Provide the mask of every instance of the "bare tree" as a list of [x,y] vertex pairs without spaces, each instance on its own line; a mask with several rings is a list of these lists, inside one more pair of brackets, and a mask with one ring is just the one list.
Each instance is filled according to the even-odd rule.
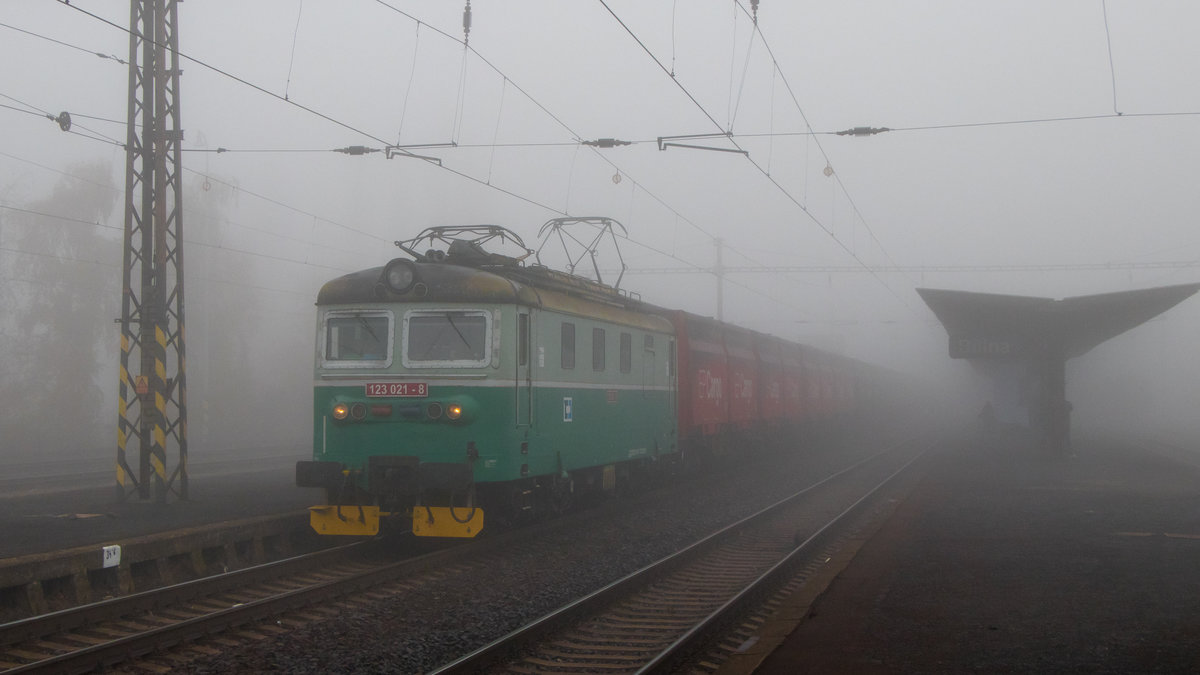
[[10,456],[25,450],[43,455],[104,446],[101,430],[109,428],[114,407],[104,405],[106,384],[115,376],[109,366],[115,359],[113,320],[119,308],[120,226],[109,223],[121,194],[113,183],[111,165],[98,161],[71,167],[46,197],[0,212],[0,246],[4,264],[0,271],[6,291],[0,296],[0,421]]

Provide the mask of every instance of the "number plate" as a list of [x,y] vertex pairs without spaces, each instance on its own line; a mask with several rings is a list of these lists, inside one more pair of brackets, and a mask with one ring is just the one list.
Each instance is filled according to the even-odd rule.
[[370,397],[424,397],[428,395],[428,387],[427,383],[404,382],[400,383],[370,383],[365,385],[365,396]]

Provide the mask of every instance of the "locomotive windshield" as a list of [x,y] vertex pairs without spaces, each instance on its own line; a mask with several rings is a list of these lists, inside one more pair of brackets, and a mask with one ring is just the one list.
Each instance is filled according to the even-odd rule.
[[405,339],[404,362],[406,366],[428,366],[445,365],[455,367],[483,366],[488,364],[488,313],[481,311],[414,311],[405,318]]
[[[330,314],[326,320],[324,357],[327,365],[372,365],[388,361],[391,339],[390,314],[374,312],[376,313]],[[339,364],[332,362],[349,362]]]

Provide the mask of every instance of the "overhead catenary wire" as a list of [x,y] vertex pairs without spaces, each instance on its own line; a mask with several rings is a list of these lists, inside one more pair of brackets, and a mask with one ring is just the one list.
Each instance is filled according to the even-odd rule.
[[284,95],[285,100],[289,98],[290,84],[292,76],[295,59],[296,46],[298,41],[298,34],[303,11],[303,0],[299,0],[292,42],[287,76]]
[[[1188,116],[1199,116],[1200,111],[1169,111],[1130,113],[1117,111],[1116,98],[1115,71],[1113,67],[1106,6],[1102,5],[1104,12],[1104,19],[1113,86],[1114,112],[1109,114],[1061,116],[1037,118],[1025,118],[1010,120],[994,120],[977,122],[947,123],[891,127],[887,130],[892,133],[901,132],[962,129],[967,128],[1015,125],[1032,125],[1120,118],[1142,118]],[[830,136],[843,134],[835,130],[814,130],[810,128],[805,131],[788,131],[746,132],[740,133],[731,131],[726,134],[733,139],[808,136]],[[123,65],[128,65],[126,61],[116,56],[93,51],[86,48],[1,22],[0,26],[87,54],[114,61]],[[537,147],[561,147],[570,146],[580,142],[580,140],[557,142],[523,142],[476,144],[456,144],[455,147],[467,149],[474,148]],[[413,20],[418,37],[422,26],[430,28],[453,40],[453,36],[449,35],[401,10],[395,8],[380,0],[375,1]],[[96,120],[116,124],[127,124],[126,120],[113,118],[87,115],[82,113],[72,112],[73,117]],[[44,116],[43,112],[35,112],[1,104],[0,108]],[[655,143],[657,138],[648,138],[629,141],[632,145]],[[539,105],[541,110],[566,129],[565,124],[553,116],[550,111]],[[411,88],[412,76],[415,71],[415,57],[418,41],[414,41],[414,71],[411,73],[406,91]],[[253,152],[289,152],[295,150],[283,149],[253,150]],[[531,102],[537,103],[528,93],[518,88]],[[773,70],[773,77],[777,74],[783,79],[782,71],[777,68]],[[113,139],[105,137],[100,140],[110,143],[116,143]],[[322,149],[299,150],[300,151],[322,152]],[[674,65],[669,71],[671,76],[675,78]],[[473,47],[472,52],[478,57],[483,58]],[[770,46],[764,40],[764,46],[770,53]],[[803,110],[797,105],[798,112],[804,117]],[[495,69],[491,63],[484,59],[484,63]],[[662,138],[678,134],[661,134]],[[235,150],[239,152],[251,152],[251,150]],[[292,68],[289,64],[289,82]],[[506,76],[496,69],[510,84]],[[187,151],[200,151],[196,149],[183,149]],[[298,27],[300,17],[298,12],[297,21]],[[295,40],[292,47],[294,56]],[[117,28],[121,27],[106,21]],[[671,33],[674,40],[674,27]],[[751,13],[742,7],[742,11]]]
[[[202,247],[232,252],[253,257],[297,264],[309,267],[326,269],[345,273],[353,270],[342,267],[314,263],[227,246],[191,239],[185,239],[186,244]],[[0,203],[0,209],[10,210],[31,215],[121,232],[125,229],[121,226],[107,225],[98,221],[92,221],[46,212],[16,207]],[[67,261],[89,262],[119,269],[119,265],[66,257],[55,254],[3,247],[0,250],[16,253],[44,257],[56,258]]]
[[[644,243],[630,238],[626,235],[615,234],[619,238],[628,241],[632,244],[656,254],[684,263],[689,268],[680,271],[708,274],[714,274],[714,269],[682,259],[675,255]],[[805,310],[783,299],[776,297],[732,279],[725,278],[725,282],[737,287],[768,299],[779,304],[787,306],[802,314],[806,314]]]
[[[177,52],[180,57],[187,59],[203,67],[284,102],[297,107],[326,120],[382,143],[386,143],[382,139],[294,101],[289,100],[262,87],[182,52]],[[439,162],[438,167],[454,174],[560,215],[566,214],[545,204],[448,167],[442,166]],[[712,236],[646,188],[634,178],[634,188],[641,187],[643,192],[693,227],[707,236]],[[58,0],[63,4],[92,18],[124,32],[134,34],[131,30],[63,0]],[[543,105],[514,83],[513,86],[564,128],[570,131],[569,127],[547,109]],[[464,41],[464,49],[469,50],[495,71],[507,78],[503,73]],[[621,169],[593,147],[592,149],[601,159],[620,172],[628,176],[628,172]],[[753,260],[735,249],[728,249],[748,260]],[[405,13],[390,7],[387,3],[379,3],[416,20]],[[400,149],[401,154],[418,157],[407,152]],[[123,144],[113,141],[114,144],[124,148]],[[669,256],[673,259],[686,262],[674,256]],[[750,288],[745,287],[753,292],[761,293]],[[578,135],[571,132],[577,139]]]
[[[183,171],[205,178],[204,179],[224,186],[234,191],[291,211],[296,213],[350,232],[381,242],[389,243],[393,240],[339,222],[283,202],[242,186],[233,184],[216,177],[207,172],[184,166]],[[31,165],[65,177],[108,189],[119,194],[123,191],[114,185],[103,184],[93,180],[51,167],[41,163],[0,150],[0,156]],[[312,244],[308,240],[291,238],[298,243]],[[277,236],[282,236],[275,233],[268,233]]]
[[[888,134],[911,132],[964,129],[983,127],[1035,125],[1070,122],[1126,119],[1199,116],[1200,111],[1162,111],[1155,112],[1085,115],[1008,120],[920,125],[886,128]],[[613,139],[558,141],[526,141],[443,144],[431,146],[403,146],[409,149],[421,147],[452,147],[456,149],[478,149],[574,147],[578,145],[587,145],[604,148],[621,146],[657,145],[662,139],[699,136],[693,135],[665,135],[654,138],[626,140],[608,144],[599,142]],[[841,131],[826,130],[820,131],[770,131],[764,132],[752,132],[708,134],[704,136],[737,139],[832,136],[852,135]],[[226,148],[183,148],[182,152],[241,153],[274,153],[299,152],[322,153],[331,152],[331,148],[252,148],[248,149]],[[43,116],[39,113],[0,104],[1,107]],[[125,122],[104,118],[90,118],[123,124]],[[621,170],[623,176],[628,174],[613,162],[612,168]],[[86,118],[90,116],[77,115]]]
[[95,220],[87,220],[18,207],[0,202],[0,209],[55,219],[70,222],[81,224],[91,225],[96,227],[118,231],[123,231],[122,227],[106,225]]
[[[307,106],[286,98],[263,87],[183,52],[177,52],[178,56],[220,75],[228,78],[261,93],[295,107],[338,126],[371,139],[384,146],[388,145],[387,140]],[[447,172],[532,205],[560,215],[566,215],[553,207],[534,199],[494,184],[489,184],[482,180],[464,172],[445,166],[439,161],[430,163]],[[58,0],[59,4],[72,9],[123,32],[134,34],[131,30],[65,0]],[[417,159],[429,159],[398,147],[397,154]]]
[[[947,123],[892,127],[874,130],[891,134],[902,132],[962,129],[970,128],[1004,126],[1034,125],[1112,119],[1200,116],[1200,111],[1161,111],[1137,113],[1108,113],[1089,115],[1079,115],[1052,117],[956,123]],[[730,137],[739,138],[840,136],[853,135],[844,131],[815,131],[810,129],[806,131],[774,131],[759,133],[733,133]],[[633,143],[644,143],[650,141],[642,140]]]
[[[938,129],[945,129],[960,128],[978,126],[985,126],[1009,124],[1028,124],[1077,120],[1095,119],[1099,119],[1119,116],[1117,115],[1098,115],[1094,116],[1078,116],[1020,120],[998,121],[971,123],[930,125],[892,128],[893,132]],[[462,145],[461,147],[467,148],[484,147],[537,147],[568,146],[580,141],[572,141],[574,142],[551,143],[503,143]],[[815,135],[819,134],[826,135],[834,134],[839,132],[829,131],[818,132],[810,130],[806,132],[770,132],[766,134],[732,134],[732,138],[743,138],[767,136],[808,135]],[[18,31],[46,39],[55,43],[90,54],[95,53],[79,46],[51,38],[10,26],[7,24],[0,24]],[[389,5],[381,0],[377,0],[378,3],[413,20],[418,34],[422,25],[429,25],[409,14]],[[534,99],[526,92],[518,86],[516,88],[532,102],[536,104],[541,110],[565,128],[569,128],[558,118],[542,105]],[[1128,117],[1133,117],[1142,116],[1146,117],[1155,116],[1180,115],[1195,115],[1200,114],[1200,112],[1165,112],[1163,113],[1151,113],[1129,114],[1123,116]],[[238,152],[301,152],[305,151],[320,152],[327,151],[323,149],[304,150],[280,149],[275,150],[267,149],[252,149],[248,150],[234,150]],[[70,4],[60,0],[61,4],[66,4],[72,8],[81,11],[118,29],[127,32],[129,31],[123,27],[113,23]],[[206,67],[217,71],[226,76],[237,78],[229,74],[214,68],[185,54],[180,54],[185,57],[197,62]],[[483,60],[488,65],[499,72],[499,70],[473,48],[470,48],[472,52]],[[243,83],[256,88],[263,92],[273,96],[278,96],[274,94],[243,80],[237,80]],[[102,119],[105,121],[116,123],[124,123],[120,121],[108,118],[97,118],[92,119]],[[742,7],[740,3],[736,3],[740,7],[742,11],[753,17],[753,13]],[[431,26],[429,27],[451,39],[455,38]],[[770,46],[766,41],[764,36],[762,36],[766,49],[770,52]],[[638,143],[653,142],[649,139],[640,141],[632,141],[632,143]],[[712,235],[697,226],[700,231],[708,236]],[[782,76],[782,72],[776,68],[774,72]],[[834,176],[840,183],[840,177],[835,172]],[[695,227],[695,224],[685,218],[684,220]],[[185,151],[202,151],[197,149],[185,149]],[[366,132],[349,127],[359,133],[364,133]],[[803,111],[797,103],[797,107],[803,116]],[[479,181],[483,184],[487,184],[487,180]],[[506,77],[507,82],[516,85]],[[76,115],[85,118],[90,117],[85,115]],[[645,186],[639,185],[646,193]],[[628,172],[622,171],[622,173],[628,176]],[[670,74],[674,76],[672,67]],[[613,168],[620,168],[613,164]],[[663,202],[663,206],[670,207]],[[796,99],[793,92],[793,100]],[[116,142],[109,139],[108,142]],[[599,157],[605,157],[601,153]],[[757,32],[761,35],[761,30]],[[676,212],[676,216],[681,215]],[[771,58],[774,60],[773,53]],[[824,154],[824,148],[821,149]],[[124,62],[117,59],[120,62]],[[805,120],[807,124],[807,118]]]
[[[810,220],[831,237],[837,246],[871,274],[871,269],[849,246],[835,235],[833,231],[819,219],[785,187],[760,165],[733,139],[726,136],[735,148],[790,201],[798,207]],[[610,7],[605,0],[597,0],[661,70],[670,76],[670,72],[662,62]],[[672,76],[671,79],[680,90],[717,129],[723,128],[712,115],[678,79]],[[905,299],[880,276],[872,273],[877,282],[887,290],[897,301],[911,312],[914,311]],[[756,26],[756,31],[761,30]]]
[[422,23],[416,22],[413,41],[413,48],[412,63],[401,106],[400,121],[398,127],[396,144],[399,145],[403,143],[403,129],[407,114],[407,108],[416,71],[420,44],[420,31]]
[[[189,238],[184,241],[194,246],[236,253],[249,256],[345,273],[353,271],[344,267],[325,265],[241,249],[224,245],[199,241]],[[0,203],[0,208],[42,217],[107,229],[119,232],[123,231],[123,227],[107,225],[99,222],[17,207]],[[55,259],[65,262],[82,262],[117,269],[121,267],[116,264],[71,257],[58,254],[39,252],[0,246],[0,250],[12,253]],[[619,236],[634,245],[662,256],[693,267],[696,272],[711,272],[711,271],[667,252],[623,235]],[[734,280],[727,280],[733,285],[756,294],[762,295],[781,304],[790,304],[781,299],[769,296],[753,288]],[[242,284],[235,285],[286,293],[290,291],[280,289]],[[283,236],[263,230],[257,230],[275,236]],[[247,229],[254,229],[242,225],[238,226]],[[309,296],[292,292],[292,294]]]
[[6,23],[0,22],[0,26],[18,32],[76,50],[104,59],[111,60],[123,65],[128,65],[126,61],[114,55],[91,50],[46,36],[35,32],[13,26]]
[[[282,97],[254,84],[210,65],[186,54],[181,54],[181,56],[232,79],[274,97],[279,98],[287,103],[297,106],[309,112],[356,132],[383,143],[383,139],[378,138],[362,130],[341,122],[312,109],[289,100],[286,96]],[[1084,116],[1027,120],[974,123],[919,126],[893,128],[893,131],[911,131],[933,129],[944,129],[960,127],[981,126],[1004,124],[1022,124],[1087,119],[1113,116]],[[562,212],[545,204],[503,188],[491,182],[490,178],[480,179],[448,167],[440,167],[459,176],[497,190],[521,200],[528,202],[552,212],[562,214]],[[511,84],[552,119],[565,129],[570,130],[568,126],[504,74],[477,51],[463,40],[464,48],[468,49],[486,64],[505,78],[507,84]],[[700,227],[693,221],[687,218],[648,190],[634,178],[635,186],[641,188],[644,193],[650,196],[662,206],[666,208],[679,218],[710,238],[716,238],[712,234]],[[502,143],[461,145],[465,148],[484,147],[541,147],[568,146],[581,141],[576,140],[572,142],[552,143]],[[454,37],[429,25],[413,16],[396,8],[381,0],[377,0],[377,3],[413,20],[419,33],[421,25],[427,26],[446,37],[458,41]],[[327,149],[249,149],[247,150],[227,150],[237,152],[327,152]],[[878,243],[877,238],[842,184],[843,192],[850,201],[860,220],[872,238]],[[127,33],[128,29],[113,23],[68,3],[62,2],[75,9]],[[768,135],[777,136],[796,135],[800,134],[815,135],[820,134],[825,135],[834,134],[838,132],[815,132],[810,130],[806,132],[772,132]],[[601,153],[595,153],[601,158],[623,174],[632,178],[628,171],[623,170]],[[761,32],[761,28],[755,24],[755,30],[764,41],[764,45],[773,61],[777,64],[773,53]],[[787,87],[802,116],[804,111],[795,100],[795,96],[781,71],[776,70]],[[767,134],[731,134],[731,138],[741,138],[762,136]],[[1142,116],[1185,114],[1200,114],[1200,113],[1147,113]],[[52,40],[63,45],[86,52],[91,53],[87,50],[64,42]],[[800,207],[821,226],[823,226],[803,205],[796,202]],[[753,260],[735,248],[729,247],[730,252]],[[114,140],[101,138],[95,140],[102,140],[123,147],[121,143]],[[828,162],[828,158],[818,140],[818,147]],[[833,177],[842,185],[841,177],[835,173]],[[183,149],[189,152],[206,151],[201,149]],[[760,171],[769,177],[770,173],[760,167]],[[674,81],[674,68],[668,71]],[[220,152],[224,149],[206,150],[213,152]],[[652,141],[634,141],[631,143],[643,143]],[[117,120],[106,119],[105,121],[118,122]],[[887,257],[886,249],[881,248]],[[824,228],[832,236],[832,232]],[[572,131],[572,135],[579,136]],[[742,7],[742,11],[747,11]]]
[[[310,217],[316,222],[324,222],[339,228],[382,242],[390,242],[390,240],[359,229],[354,228],[311,213],[219,179],[185,166],[184,171],[202,176],[206,179],[247,195]],[[0,151],[0,155],[18,161],[76,180],[109,190],[118,194],[123,191],[113,185],[102,183],[41,164],[31,160]],[[87,221],[45,212],[25,209],[0,202],[0,208],[70,222],[93,225],[101,228],[122,231],[122,227],[110,226],[94,221]],[[229,220],[224,220],[242,230],[251,231],[309,246],[315,245],[314,241],[299,238]],[[254,251],[200,242],[194,239],[188,238],[184,242],[198,246],[208,246],[250,255],[259,255]],[[338,266],[329,266],[303,261],[293,261],[311,266],[328,269],[339,272],[350,272],[349,268]],[[324,245],[321,250],[334,251],[350,255],[358,255],[357,251]]]
[[[479,51],[446,32],[425,22],[417,17],[382,0],[374,0],[377,4],[431,30],[444,38],[460,43],[485,65],[499,75],[521,95],[576,140],[570,142],[554,143],[528,143],[496,144],[496,147],[532,147],[567,146],[579,144],[582,137],[564,121],[533,96]],[[642,186],[643,191],[655,199],[658,203],[705,236],[716,237],[682,214]],[[634,176],[623,170],[603,153],[593,147],[594,155],[633,180],[637,184],[641,185]],[[488,147],[485,145],[464,145],[459,148]]]
[[487,181],[490,184],[493,173],[494,162],[495,158],[496,143],[499,133],[504,110],[505,95],[507,91],[508,83],[508,78],[504,76],[502,84],[500,96],[500,100],[496,117],[496,122],[493,134],[491,152],[489,157]]
[[[460,43],[486,65],[503,78],[507,84],[511,86],[576,140],[568,143],[543,143],[529,144],[525,143],[495,144],[495,147],[531,147],[566,146],[579,144],[581,136],[564,121],[546,107],[476,49],[453,36],[382,0],[375,0],[377,4],[426,27],[445,38]],[[592,147],[594,155],[629,178],[657,203],[698,231],[711,239],[716,237],[650,191],[631,174],[623,169],[596,148]],[[479,147],[488,147],[485,143],[475,145],[459,145],[460,148]]]
[[[460,44],[484,64],[504,79],[506,86],[510,85],[523,96],[575,139],[568,143],[527,143],[456,145],[458,148],[481,147],[532,147],[567,146],[581,144],[588,145],[576,131],[518,84],[484,55],[464,41],[423,21],[417,17],[382,0],[374,0],[377,4],[431,30],[442,37]],[[658,204],[694,229],[715,242],[717,237],[691,219],[681,213],[659,196],[646,188],[636,177],[621,167],[598,149],[595,145],[590,145],[593,155],[621,174],[631,179],[636,187]],[[726,249],[754,263],[752,258],[733,247]]]
[[[1002,273],[1105,271],[1180,269],[1200,268],[1200,260],[1171,260],[1167,261],[1115,261],[1096,263],[1079,263],[939,265],[935,264],[885,266],[873,268],[880,273]],[[722,272],[739,274],[772,273],[806,274],[860,274],[868,271],[858,266],[814,265],[792,265],[788,266],[722,266]],[[630,268],[625,269],[627,274],[689,274],[707,272],[712,270],[687,267],[681,268]]]
[[[734,0],[737,7],[744,13],[748,14],[753,19],[753,31],[760,36],[763,46],[771,60],[774,73],[777,73],[806,127],[811,131],[811,125],[791,85],[783,71],[775,54],[760,24],[757,20],[757,2],[752,3],[752,9],[748,11],[740,1]],[[894,265],[895,262],[875,234],[872,228],[852,197],[838,173],[834,172],[832,176],[839,186],[866,231],[887,260]],[[812,138],[826,163],[826,167],[832,166],[832,162],[818,139]],[[901,299],[902,304],[908,307],[907,303]]]
[[[70,133],[86,138],[124,147],[123,143],[87,127],[74,123],[71,115],[67,110],[56,115],[36,106],[0,92],[0,97],[26,107],[24,109],[2,104],[0,106],[9,109],[46,118],[58,125],[63,132]],[[74,128],[77,127],[90,133],[87,134],[81,133]]]
[[1121,115],[1117,103],[1117,91],[1115,77],[1115,71],[1113,59],[1111,35],[1107,12],[1107,4],[1106,0],[1101,0],[1101,4],[1106,40],[1112,91],[1113,107],[1114,113]]
[[[741,104],[754,45],[756,33],[752,31],[747,46],[737,96],[734,100],[727,132],[732,133]],[[735,32],[736,30],[736,21],[735,23]]]

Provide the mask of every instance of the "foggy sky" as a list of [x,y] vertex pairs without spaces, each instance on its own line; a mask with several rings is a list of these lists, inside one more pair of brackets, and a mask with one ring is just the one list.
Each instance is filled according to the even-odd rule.
[[[745,13],[732,3],[611,0],[607,5],[676,77],[666,75],[600,2],[474,0],[470,46],[503,72],[503,76],[434,28],[461,40],[462,2],[388,1],[426,23],[419,25],[378,2],[281,1],[180,3],[180,51],[372,136],[363,136],[185,59],[181,90],[186,149],[230,149],[228,153],[185,152],[186,179],[196,183],[195,203],[184,203],[190,303],[251,293],[293,330],[312,331],[312,301],[321,282],[347,271],[381,264],[400,253],[390,243],[432,225],[494,223],[510,227],[534,246],[538,226],[559,214],[613,216],[629,229],[622,253],[632,269],[713,265],[715,236],[725,240],[724,264],[734,266],[904,267],[1138,264],[1196,260],[1200,125],[1200,112],[1200,48],[1194,39],[1200,6],[1187,1],[967,2],[760,2],[759,25],[778,63],[777,71]],[[917,372],[960,372],[946,357],[946,335],[911,289],[920,286],[1060,297],[1196,281],[1198,269],[946,271],[731,274],[725,289],[725,319],[788,338],[818,342],[862,358]],[[0,104],[72,112],[78,124],[122,141],[123,125],[80,116],[125,120],[127,68],[93,51],[128,58],[128,35],[59,3],[15,0],[0,5],[2,23],[81,47],[83,52],[0,26]],[[1185,408],[1196,368],[1190,355],[1200,333],[1200,301],[1194,299],[1084,358],[1078,382],[1105,389],[1134,380],[1161,383],[1171,408]],[[1,108],[0,205],[17,206],[45,197],[69,167],[88,161],[110,161],[115,185],[123,183],[123,149],[61,131],[48,119]],[[624,285],[650,301],[715,315],[715,283],[710,275],[626,275]],[[420,160],[346,156],[326,151],[352,145],[383,146],[380,141],[410,144],[457,143],[459,147],[421,149],[474,181]],[[749,155],[656,147],[656,137],[732,131]],[[293,388],[308,386],[311,354],[299,348],[298,363],[276,362]],[[129,24],[128,2],[75,3],[121,26]],[[596,152],[571,142],[610,137],[636,144]],[[861,139],[827,134],[859,125],[898,130]],[[26,252],[0,250],[0,277]],[[119,259],[109,263],[112,282],[97,295],[119,291]],[[12,248],[4,229],[11,212],[0,211],[0,247]],[[731,148],[720,138],[686,142]],[[120,227],[119,206],[107,224]]]

